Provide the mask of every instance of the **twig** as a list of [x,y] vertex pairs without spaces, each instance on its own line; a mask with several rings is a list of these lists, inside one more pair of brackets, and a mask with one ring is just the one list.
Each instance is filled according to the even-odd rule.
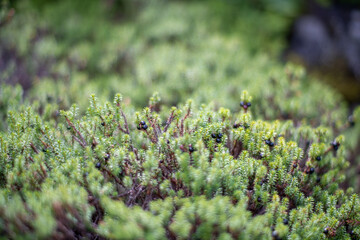
[[[152,137],[146,129],[145,131],[147,135],[153,143],[157,143],[157,139]],[[155,131],[154,130],[154,132],[155,132]]]
[[[47,173],[45,169],[44,168],[40,162],[40,167],[43,174],[44,174],[45,178],[47,177]],[[45,164],[46,164],[46,163],[45,162]]]
[[[158,142],[158,135],[156,129],[155,122],[151,120],[153,119],[148,116],[147,118],[153,129],[154,134],[155,138],[155,142],[154,143]],[[147,130],[146,132],[148,133]]]
[[104,167],[105,168],[103,168],[105,172],[109,174],[116,182],[117,183],[124,187],[124,186],[120,179],[115,176],[111,171]]
[[30,145],[33,150],[37,155],[39,152],[36,148],[33,143],[30,143]]
[[[92,137],[93,141],[92,145],[96,145],[95,146],[99,143],[96,141],[95,135],[94,137],[94,134],[92,134],[89,130],[85,128],[81,125],[80,126],[83,130],[87,132],[87,134],[88,134]],[[96,131],[96,124],[94,124],[95,126],[94,133]]]
[[183,136],[184,130],[184,121],[189,117],[191,110],[190,105],[189,107],[186,114],[182,120],[181,121],[180,132],[180,136]]
[[116,104],[119,109],[122,116],[124,120],[124,124],[126,131],[124,131],[124,133],[129,134],[130,132],[128,124],[127,119],[121,107],[120,103],[118,103]]
[[128,134],[126,130],[122,128],[120,124],[117,125],[117,126],[119,130],[126,134]]
[[78,135],[83,143],[82,142],[82,147],[83,145],[86,146],[86,142],[84,138],[80,132],[76,129],[74,125],[67,117],[66,115],[65,118],[67,122],[73,129]]
[[167,120],[166,124],[164,128],[164,131],[162,132],[166,132],[171,124],[174,118],[174,110],[173,110],[170,115],[168,119]]
[[74,140],[76,140],[84,149],[86,146],[82,141],[81,143],[80,139],[73,135],[74,136],[72,136]]
[[324,153],[324,155],[327,155],[333,148],[331,145]]
[[133,194],[135,189],[133,189],[130,191],[130,195],[128,200],[126,204],[127,206],[131,206],[132,203],[135,199],[136,201],[136,199],[143,189],[143,186],[140,185],[139,189],[137,190],[135,194]]

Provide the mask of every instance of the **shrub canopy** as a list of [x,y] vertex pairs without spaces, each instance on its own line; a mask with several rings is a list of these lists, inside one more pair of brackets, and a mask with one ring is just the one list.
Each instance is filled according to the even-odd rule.
[[[12,82],[25,72],[26,79],[33,82],[33,87],[25,91],[19,86],[0,85],[0,235],[6,238],[23,239],[166,239],[360,239],[360,202],[355,183],[356,163],[360,129],[360,108],[356,109],[348,120],[347,105],[336,91],[310,78],[300,66],[280,64],[273,55],[261,52],[269,39],[275,39],[271,54],[283,44],[273,31],[283,29],[282,18],[269,13],[262,15],[258,10],[244,7],[239,14],[247,14],[243,22],[236,22],[239,34],[227,34],[218,29],[224,19],[212,18],[213,11],[198,3],[167,2],[159,15],[159,2],[145,5],[132,20],[118,24],[103,15],[109,12],[97,0],[84,10],[80,2],[74,5],[67,1],[54,1],[39,10],[31,7],[28,2],[18,2],[20,14],[1,29],[0,41],[10,57],[0,76],[3,81]],[[270,24],[264,27],[264,38],[255,38],[256,28],[248,28],[258,17]]]

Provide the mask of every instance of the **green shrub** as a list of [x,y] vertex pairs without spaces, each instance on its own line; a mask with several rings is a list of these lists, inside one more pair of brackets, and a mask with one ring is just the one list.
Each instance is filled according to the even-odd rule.
[[[34,86],[24,94],[20,87],[0,85],[0,237],[15,239],[165,239],[327,239],[360,239],[360,207],[355,166],[359,160],[360,107],[349,118],[346,104],[337,92],[306,75],[302,68],[290,64],[284,66],[260,50],[268,48],[270,53],[276,52],[283,44],[277,33],[283,31],[286,20],[269,12],[265,13],[248,6],[239,10],[239,16],[247,15],[230,26],[228,20],[215,17],[213,10],[198,2],[184,3],[177,1],[153,1],[140,10],[133,20],[115,24],[100,1],[91,2],[89,8],[82,9],[83,0],[72,6],[71,1],[53,1],[47,5],[38,0],[41,10],[32,8],[27,1],[18,2],[17,10],[21,12],[1,29],[0,41],[13,55],[0,74],[0,81],[11,82],[19,63],[31,70],[25,73]],[[238,34],[226,34],[218,29],[226,25]],[[214,4],[217,13],[227,12],[228,7]],[[291,1],[286,16],[297,1]],[[126,93],[123,100],[117,92]],[[269,5],[265,8],[277,8],[268,1]]]
[[1,84],[0,87],[0,130],[2,130],[6,128],[6,120],[7,112],[10,110],[15,110],[19,107],[18,106],[22,104],[23,96],[23,91],[21,87],[22,86],[17,85],[16,87],[12,87],[5,84]]
[[[86,114],[80,116],[76,105],[52,118],[39,115],[36,106],[19,106],[17,110],[8,112],[8,131],[1,132],[0,139],[1,214],[0,230],[3,236],[14,238],[92,238],[97,236],[113,239],[141,239],[186,238],[203,239],[215,238],[260,239],[284,238],[295,239],[354,239],[360,237],[360,207],[359,196],[353,193],[353,189],[342,190],[338,187],[345,179],[344,171],[349,165],[346,159],[346,146],[344,137],[330,127],[322,126],[316,127],[291,121],[265,121],[253,118],[252,114],[259,106],[254,103],[235,112],[212,105],[200,105],[190,100],[184,105],[168,109],[162,106],[160,96],[156,94],[150,98],[149,105],[140,112],[122,101],[122,96],[116,94],[113,104],[108,102],[103,105],[92,94]],[[252,99],[247,92],[242,92],[241,105],[246,106]],[[359,118],[357,110],[355,121]]]

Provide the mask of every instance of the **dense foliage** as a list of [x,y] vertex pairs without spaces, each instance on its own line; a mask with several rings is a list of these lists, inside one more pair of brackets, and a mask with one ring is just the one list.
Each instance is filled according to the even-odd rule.
[[[250,239],[267,239],[288,237],[292,239],[323,239],[327,237],[337,239],[360,235],[360,198],[350,189],[344,191],[339,189],[339,185],[345,178],[343,170],[349,165],[345,158],[344,137],[335,135],[331,128],[302,126],[296,127],[292,121],[266,122],[252,118],[251,112],[258,107],[250,102],[247,92],[243,92],[240,110],[234,113],[224,108],[214,111],[214,106],[198,105],[189,100],[184,106],[161,111],[160,98],[156,93],[143,111],[137,112],[129,105],[123,104],[121,95],[116,95],[113,103],[100,104],[93,94],[90,99],[90,104],[85,116],[79,116],[77,106],[73,105],[69,111],[61,111],[59,119],[47,121],[38,115],[36,107],[22,107],[20,112],[8,111],[8,131],[0,134],[1,173],[1,233],[14,238],[22,235],[27,238],[67,238],[100,236],[115,239],[123,239],[200,238],[207,239],[212,237]],[[304,150],[297,143],[307,142]]]
[[[53,1],[46,5],[38,1],[18,1],[17,14],[0,29],[1,57],[6,59],[0,70],[0,80],[9,84],[17,80],[25,87],[24,81],[33,83],[30,89],[4,84],[0,86],[0,236],[16,239],[212,239],[360,239],[360,202],[355,182],[360,126],[360,107],[349,116],[346,104],[337,92],[309,77],[301,67],[280,64],[273,55],[283,44],[278,35],[287,23],[283,17],[289,17],[297,1],[289,1],[289,8],[280,15],[260,12],[245,1],[238,14],[248,16],[234,23],[237,34],[224,34],[226,18],[211,17],[228,11],[228,7],[218,2],[213,3],[216,10],[196,2],[140,1],[142,8],[124,20],[107,6],[98,1],[87,1],[88,6],[84,8],[84,1]],[[133,7],[126,1],[119,1],[128,9]],[[271,46],[269,55],[260,50]],[[260,28],[263,37],[254,38]],[[269,3],[266,8],[276,9],[276,5]],[[270,24],[262,27],[260,19]],[[256,26],[248,28],[253,22]]]

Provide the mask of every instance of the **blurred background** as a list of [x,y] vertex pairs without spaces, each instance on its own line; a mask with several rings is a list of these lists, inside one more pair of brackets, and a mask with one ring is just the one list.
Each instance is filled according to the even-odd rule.
[[[98,81],[104,82],[95,88],[113,87],[114,77],[125,85],[121,88],[133,91],[140,91],[133,88],[151,83],[154,88],[150,86],[143,99],[133,98],[136,104],[142,104],[157,86],[151,81],[147,81],[141,78],[154,78],[160,83],[162,78],[168,77],[165,69],[184,60],[189,61],[201,58],[200,53],[189,51],[184,45],[195,45],[199,42],[209,42],[224,41],[223,45],[230,44],[227,40],[232,38],[241,43],[241,50],[251,55],[266,54],[272,59],[280,62],[291,61],[306,66],[313,76],[337,89],[351,105],[360,102],[360,2],[355,0],[311,0],[307,1],[297,0],[282,1],[278,0],[206,0],[201,1],[141,0],[14,0],[1,0],[0,23],[0,81],[13,84],[20,83],[27,92],[35,85],[42,85],[51,80],[72,82],[70,78],[84,78],[79,82]],[[172,103],[183,100],[174,90]],[[211,46],[220,52],[223,46]],[[176,56],[181,59],[176,63],[172,62]],[[211,49],[205,49],[210,59]],[[229,67],[228,72],[235,71]],[[227,39],[222,41],[219,36]],[[121,89],[115,86],[114,90]]]

